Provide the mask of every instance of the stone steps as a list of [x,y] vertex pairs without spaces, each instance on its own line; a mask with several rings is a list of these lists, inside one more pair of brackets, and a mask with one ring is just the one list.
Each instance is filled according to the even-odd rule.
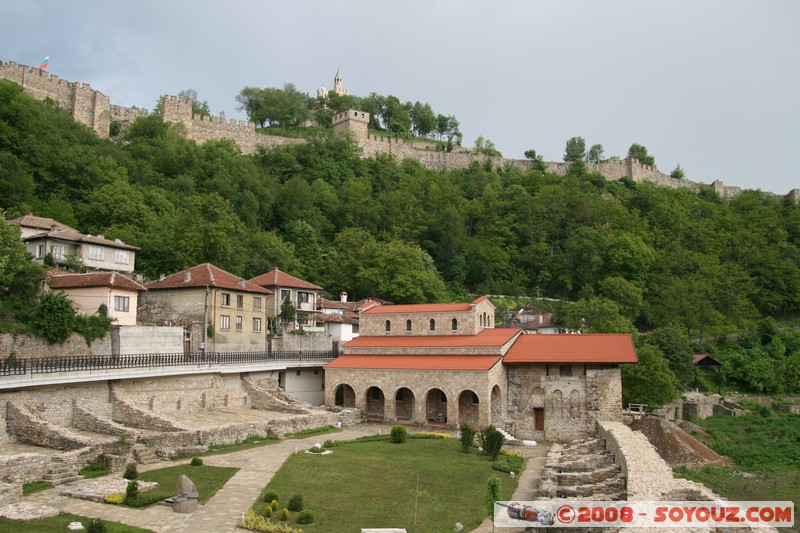
[[610,465],[588,471],[561,472],[556,475],[559,485],[597,484],[616,477],[620,477],[621,469],[617,464],[610,464]]
[[626,480],[611,454],[606,449],[605,440],[596,438],[592,438],[561,445],[553,445],[546,459],[538,496],[546,498],[577,498],[603,500],[622,500],[626,498]]
[[43,475],[42,479],[55,485],[59,485],[83,479],[83,477],[76,472],[72,467],[61,463],[53,462]]
[[133,447],[133,456],[136,462],[136,463],[145,465],[160,462],[160,460],[157,455],[154,449],[145,446],[140,444],[138,444]]

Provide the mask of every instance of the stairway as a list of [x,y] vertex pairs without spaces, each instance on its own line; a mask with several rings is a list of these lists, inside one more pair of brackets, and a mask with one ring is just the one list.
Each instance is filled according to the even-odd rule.
[[597,438],[590,438],[562,445],[555,444],[549,452],[542,478],[539,497],[548,498],[590,498],[596,500],[624,500],[626,496],[626,481],[619,466],[615,463],[613,455],[607,451],[604,440]]
[[530,440],[520,440],[515,437],[504,429],[499,427],[495,429],[497,429],[504,437],[506,443],[514,445],[535,446],[537,442]]
[[157,456],[154,449],[148,447],[143,444],[136,444],[133,448],[133,455],[136,463],[145,465],[159,462],[160,460]]
[[42,479],[55,485],[59,485],[83,479],[84,478],[74,470],[74,466],[69,465],[60,460],[56,457],[51,459],[50,463],[45,472]]

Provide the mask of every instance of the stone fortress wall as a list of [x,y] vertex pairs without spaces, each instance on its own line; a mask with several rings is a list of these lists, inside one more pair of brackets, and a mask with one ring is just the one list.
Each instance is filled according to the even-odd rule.
[[[86,83],[70,82],[42,70],[13,62],[0,63],[0,78],[15,82],[37,99],[51,98],[72,115],[75,120],[91,128],[102,138],[108,138],[111,121],[118,121],[124,126],[147,113],[138,109],[111,105],[109,97],[93,89]],[[362,148],[364,156],[373,157],[380,153],[391,153],[399,160],[409,158],[417,160],[425,167],[439,171],[465,169],[474,162],[489,163],[495,168],[511,165],[527,170],[533,166],[531,161],[487,156],[459,148],[450,153],[432,150],[429,143],[370,135],[367,129],[369,114],[361,111],[349,110],[335,116],[333,122],[334,131],[338,133],[349,131]],[[263,135],[256,132],[254,123],[240,120],[200,116],[192,116],[190,101],[166,95],[162,101],[162,116],[165,121],[183,124],[187,137],[201,143],[211,140],[232,139],[244,153],[253,153],[259,146],[269,147],[306,142],[302,139]],[[634,182],[649,182],[663,187],[682,188],[698,191],[704,184],[686,179],[679,180],[661,172],[657,168],[626,159],[622,160],[611,160],[596,164],[587,164],[588,170],[599,173],[609,180],[618,180],[625,176],[631,177]],[[724,185],[719,179],[710,185],[722,198],[732,198],[741,193],[742,188]],[[546,162],[547,171],[561,175],[566,175],[569,164],[560,162]],[[786,195],[800,202],[800,189],[794,189]]]

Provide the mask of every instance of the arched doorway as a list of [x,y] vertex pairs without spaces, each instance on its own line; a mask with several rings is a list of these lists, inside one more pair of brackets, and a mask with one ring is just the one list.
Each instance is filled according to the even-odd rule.
[[502,392],[498,384],[492,388],[491,395],[491,424],[497,427],[502,427],[504,420],[504,410],[502,402]]
[[439,423],[447,423],[447,398],[445,394],[442,390],[436,388],[430,390],[427,395],[426,404],[426,418],[428,422]]
[[335,406],[338,406],[347,408],[351,408],[355,407],[355,393],[352,387],[347,384],[340,384],[335,390]]
[[395,411],[397,420],[413,420],[415,404],[415,398],[413,392],[409,389],[404,387],[397,390],[395,394]]
[[384,419],[384,410],[385,398],[382,390],[378,387],[373,386],[367,389],[366,394],[366,404],[367,410],[366,414],[368,418],[379,419]]
[[479,425],[479,411],[480,403],[478,395],[474,392],[470,390],[464,390],[459,396],[459,423],[466,423],[473,426]]

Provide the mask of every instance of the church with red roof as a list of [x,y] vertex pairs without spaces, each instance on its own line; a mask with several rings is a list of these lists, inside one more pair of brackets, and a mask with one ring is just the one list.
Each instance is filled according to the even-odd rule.
[[360,408],[367,418],[401,423],[442,425],[455,428],[464,422],[474,426],[494,425],[508,430],[518,438],[563,441],[594,434],[597,420],[622,420],[620,365],[638,361],[630,335],[548,335],[526,334],[519,328],[494,328],[495,307],[489,299],[482,297],[468,303],[373,306],[360,312],[360,336],[343,345],[343,354],[325,367],[325,405]]

